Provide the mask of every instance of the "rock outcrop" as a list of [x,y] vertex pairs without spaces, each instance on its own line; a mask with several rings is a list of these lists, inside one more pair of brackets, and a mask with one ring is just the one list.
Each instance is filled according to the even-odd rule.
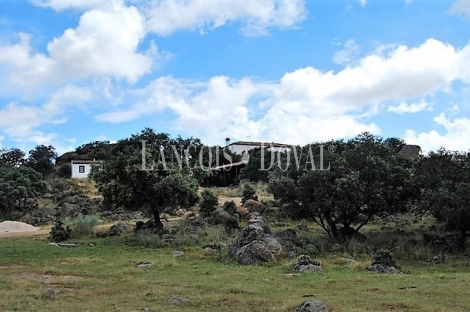
[[282,254],[282,246],[276,238],[270,235],[270,230],[265,224],[259,223],[254,223],[247,226],[241,230],[239,236],[229,244],[229,255],[237,261],[238,263],[247,265],[272,261]]

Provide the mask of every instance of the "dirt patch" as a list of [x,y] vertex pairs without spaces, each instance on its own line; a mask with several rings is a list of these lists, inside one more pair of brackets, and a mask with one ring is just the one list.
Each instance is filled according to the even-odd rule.
[[237,206],[241,206],[241,197],[228,197],[221,195],[219,195],[218,198],[219,204],[222,205],[227,201],[234,201]]
[[33,236],[38,235],[45,235],[49,234],[50,230],[37,230],[39,231],[29,232],[14,232],[0,233],[0,238],[17,237]]
[[80,276],[70,275],[56,275],[52,273],[50,274],[40,274],[33,272],[21,272],[19,273],[5,274],[4,277],[17,281],[21,280],[25,280],[37,282],[44,285],[44,287],[49,288],[60,291],[61,290],[72,290],[76,288],[76,282],[79,282],[85,280],[85,278]]

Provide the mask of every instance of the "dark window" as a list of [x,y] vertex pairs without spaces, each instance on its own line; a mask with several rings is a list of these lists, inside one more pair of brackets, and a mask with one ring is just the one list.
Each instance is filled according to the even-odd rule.
[[85,173],[85,166],[81,165],[79,167],[79,173]]

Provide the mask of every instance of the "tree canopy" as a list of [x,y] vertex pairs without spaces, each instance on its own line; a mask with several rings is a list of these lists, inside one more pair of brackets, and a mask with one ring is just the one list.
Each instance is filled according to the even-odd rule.
[[[410,165],[409,161],[397,155],[396,150],[389,146],[382,138],[365,133],[345,142],[340,140],[327,143],[335,149],[324,148],[319,144],[313,144],[303,148],[304,163],[310,162],[309,166],[297,167],[293,163],[290,170],[276,170],[270,175],[269,187],[275,198],[282,202],[291,204],[292,209],[297,209],[301,216],[312,220],[318,224],[327,232],[330,237],[337,239],[347,239],[354,235],[375,215],[382,212],[392,212],[403,208],[413,193],[410,187]],[[323,157],[323,170],[319,167]],[[318,155],[317,159],[312,159],[312,155]]]
[[8,148],[4,148],[0,149],[0,167],[18,167],[23,164],[24,164],[25,160],[25,153],[21,150],[17,148],[7,149]]
[[465,248],[467,233],[470,229],[470,153],[451,151],[442,148],[436,152],[431,152],[427,157],[423,157],[419,159],[416,175],[417,184],[422,188],[420,207],[422,212],[429,212],[438,220],[444,223],[447,230],[452,231],[457,231],[461,234],[460,247]]
[[[190,207],[196,204],[199,199],[197,181],[190,174],[190,170],[180,167],[174,150],[170,145],[181,143],[180,139],[172,140],[168,134],[156,133],[151,129],[146,128],[140,134],[134,135],[130,138],[118,141],[112,148],[113,157],[103,162],[102,166],[93,168],[92,175],[104,198],[104,205],[111,209],[122,207],[131,210],[148,210],[153,214],[156,226],[160,229],[164,226],[160,220],[160,213],[169,208],[178,207]],[[146,141],[144,149],[141,141]]]
[[47,187],[40,174],[31,168],[24,166],[19,167],[9,168],[0,168],[0,214],[5,218],[10,215],[10,214],[16,206],[21,210],[25,208],[27,199],[31,198],[35,198],[43,194],[47,191]]
[[29,166],[41,174],[45,178],[51,174],[54,170],[54,166],[55,160],[57,157],[56,149],[52,146],[38,145],[33,150],[29,151],[29,156],[27,162],[28,166]]

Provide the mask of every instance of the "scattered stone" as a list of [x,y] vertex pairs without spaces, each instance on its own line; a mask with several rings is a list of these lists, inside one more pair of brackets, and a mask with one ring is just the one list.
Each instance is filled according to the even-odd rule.
[[133,213],[133,219],[139,221],[143,220],[144,218],[145,220],[145,216],[141,211],[137,211]]
[[65,197],[62,201],[63,203],[76,204],[78,204],[80,200],[80,197],[77,195],[73,195],[75,196],[71,196]]
[[207,221],[212,225],[224,225],[229,219],[233,219],[233,218],[229,213],[224,210],[220,209],[216,209],[207,219]]
[[393,266],[389,266],[382,264],[377,263],[371,265],[366,268],[367,271],[371,271],[379,273],[390,274],[403,274],[402,272]]
[[266,245],[268,251],[275,257],[277,257],[281,255],[282,253],[282,246],[276,238],[272,236],[264,236],[262,240]]
[[166,301],[170,304],[189,304],[190,302],[190,300],[186,298],[182,297],[173,297],[171,298],[170,298]]
[[211,247],[206,247],[203,249],[204,253],[209,254],[214,254],[218,253],[218,250]]
[[311,299],[311,300],[304,301],[302,304],[295,309],[295,312],[329,312],[330,310],[329,306],[324,302],[320,300],[315,299]]
[[340,258],[340,259],[344,264],[348,265],[357,263],[358,262],[354,259],[350,258]]
[[309,231],[309,229],[308,225],[304,223],[301,223],[296,225],[296,229],[300,231],[305,232]]
[[55,197],[54,196],[54,195],[50,193],[44,193],[42,197],[47,199]]
[[41,293],[41,297],[45,299],[55,299],[56,295],[57,295],[57,291],[54,289],[47,287],[49,288],[45,288]]
[[188,224],[191,226],[196,227],[202,227],[207,225],[207,223],[201,218],[197,216],[193,215],[186,219]]
[[176,257],[180,257],[184,255],[184,252],[182,251],[174,251],[172,255],[172,256],[176,258]]
[[120,221],[113,225],[107,230],[106,235],[107,236],[121,236],[123,232],[127,231],[128,229],[128,225],[123,222]]
[[259,216],[257,216],[252,218],[247,222],[251,224],[252,223],[266,223],[266,221],[263,217]]
[[143,261],[138,263],[135,265],[139,268],[150,267],[154,267],[155,263],[151,261]]
[[245,201],[243,205],[246,209],[247,208],[250,213],[255,212],[257,212],[261,214],[263,213],[266,207],[262,204],[252,199],[249,199]]
[[290,244],[294,243],[297,239],[298,234],[296,230],[291,228],[289,228],[274,235],[283,243],[286,244]]
[[324,271],[320,261],[319,260],[311,259],[311,257],[307,255],[300,255],[298,258],[297,262],[293,265],[294,270],[298,273],[309,272],[320,272]]
[[241,206],[237,206],[236,211],[236,213],[242,217],[243,217],[249,214],[249,210],[245,207]]
[[435,264],[440,264],[444,263],[445,259],[444,255],[440,254],[436,256],[433,256],[432,261]]
[[246,265],[271,261],[275,260],[282,252],[282,247],[278,240],[270,235],[270,231],[266,224],[262,223],[253,223],[255,224],[250,224],[241,230],[239,237],[232,241],[229,246],[229,255],[237,261],[238,263]]

